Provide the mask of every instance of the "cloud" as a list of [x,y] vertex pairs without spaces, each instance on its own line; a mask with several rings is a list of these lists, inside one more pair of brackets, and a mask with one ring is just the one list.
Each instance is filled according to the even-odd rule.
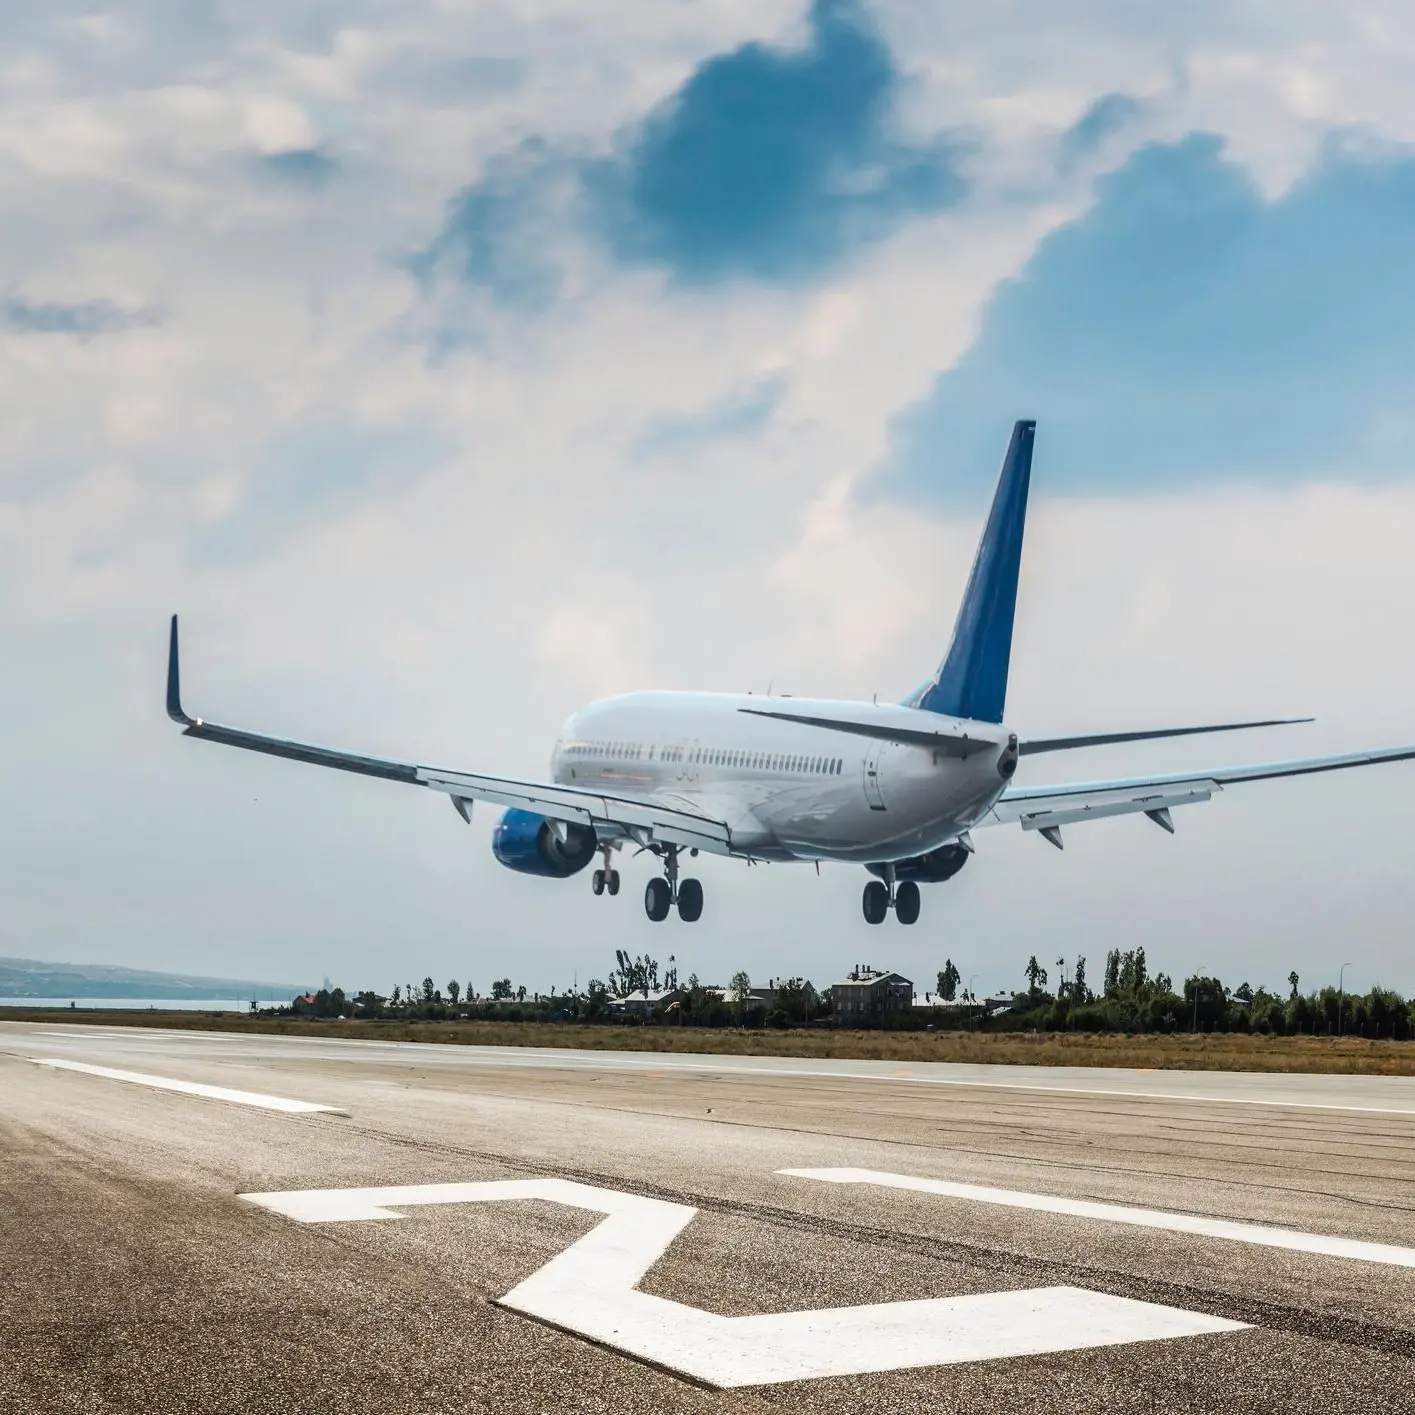
[[0,300],[0,323],[15,331],[31,334],[69,334],[87,338],[97,335],[154,327],[162,322],[161,312],[150,308],[126,309],[106,300],[98,299],[78,302],[32,301],[16,297]]
[[[461,195],[431,255],[461,249],[463,278],[514,301],[545,302],[555,290],[554,266],[542,256],[545,229],[565,216],[599,235],[620,262],[661,267],[683,283],[698,284],[735,277],[792,282],[814,277],[890,233],[911,216],[945,209],[962,198],[961,148],[949,139],[916,146],[895,136],[892,125],[902,75],[855,0],[815,0],[808,15],[809,41],[797,51],[754,42],[708,59],[645,119],[618,133],[614,157],[595,159],[531,143],[492,163],[482,178]],[[569,177],[577,188],[568,204],[559,178]]]
[[991,477],[1014,418],[1037,417],[1047,490],[1148,492],[1171,484],[1234,480],[1292,482],[1330,476],[1376,481],[1415,473],[1415,430],[1406,375],[1415,352],[1415,160],[1402,153],[1372,155],[1334,144],[1320,165],[1282,197],[1267,202],[1214,136],[1194,135],[1174,145],[1149,145],[1101,183],[1095,208],[1045,240],[1020,275],[996,291],[976,342],[921,403],[899,417],[878,491],[895,497],[938,502]]
[[1077,121],[1061,137],[1061,152],[1064,160],[1074,160],[1095,151],[1100,145],[1132,123],[1143,110],[1139,101],[1128,95],[1120,93],[1110,93],[1095,101]]
[[300,185],[315,187],[323,186],[338,170],[338,161],[319,148],[313,147],[262,154],[259,159],[262,169],[273,176]]
[[781,403],[785,390],[782,380],[769,380],[743,393],[730,395],[698,414],[659,417],[653,420],[637,443],[636,451],[639,456],[653,458],[680,455],[724,439],[750,439],[761,433]]
[[856,5],[846,0],[815,0],[810,13],[810,40],[804,49],[792,52],[753,43],[709,60],[631,136],[622,158],[597,170],[593,185],[605,205],[609,238],[620,257],[661,265],[686,281],[704,281],[739,275],[778,281],[813,274],[888,231],[911,214],[939,209],[960,198],[963,188],[952,144],[912,148],[891,136],[892,108],[901,79],[892,56]]

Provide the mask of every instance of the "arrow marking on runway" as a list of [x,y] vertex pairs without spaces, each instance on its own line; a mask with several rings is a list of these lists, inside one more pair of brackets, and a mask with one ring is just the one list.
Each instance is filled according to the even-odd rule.
[[1167,1212],[882,1172],[848,1168],[780,1169],[783,1175],[833,1183],[865,1185],[915,1191],[970,1201],[1188,1234],[1399,1267],[1415,1267],[1415,1249],[1191,1214]]
[[715,1387],[735,1387],[1084,1349],[1239,1330],[1244,1324],[1195,1312],[1064,1286],[732,1318],[641,1292],[636,1286],[698,1213],[693,1207],[554,1178],[244,1194],[240,1198],[305,1224],[399,1219],[399,1210],[417,1206],[535,1199],[602,1214],[603,1222],[499,1300],[501,1305]]

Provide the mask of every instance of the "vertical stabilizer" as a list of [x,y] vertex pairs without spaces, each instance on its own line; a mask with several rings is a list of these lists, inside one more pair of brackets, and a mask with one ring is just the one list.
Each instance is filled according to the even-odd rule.
[[1028,419],[1015,424],[995,495],[957,618],[948,652],[934,679],[908,699],[909,705],[949,716],[996,723],[1003,719],[1036,423]]

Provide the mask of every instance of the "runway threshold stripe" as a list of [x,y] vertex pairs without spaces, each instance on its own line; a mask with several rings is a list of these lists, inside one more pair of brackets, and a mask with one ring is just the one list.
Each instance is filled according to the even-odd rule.
[[927,1193],[987,1204],[1078,1217],[1398,1267],[1415,1268],[1415,1249],[1194,1215],[1153,1210],[854,1168],[782,1169],[779,1174],[839,1184],[857,1184]]
[[287,1113],[319,1113],[347,1115],[347,1110],[327,1105],[187,1081],[56,1058],[30,1058],[35,1064],[53,1069],[70,1071],[177,1093],[187,1094],[235,1104]]

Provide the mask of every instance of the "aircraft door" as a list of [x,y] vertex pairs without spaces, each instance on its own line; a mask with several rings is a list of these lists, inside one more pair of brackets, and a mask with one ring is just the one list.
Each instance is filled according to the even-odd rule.
[[880,778],[880,762],[888,744],[881,741],[871,743],[864,759],[864,790],[867,802],[871,810],[884,811],[886,807],[882,792]]
[[685,739],[682,745],[682,764],[680,772],[680,778],[690,784],[696,782],[698,775],[697,757],[698,751],[698,741]]

